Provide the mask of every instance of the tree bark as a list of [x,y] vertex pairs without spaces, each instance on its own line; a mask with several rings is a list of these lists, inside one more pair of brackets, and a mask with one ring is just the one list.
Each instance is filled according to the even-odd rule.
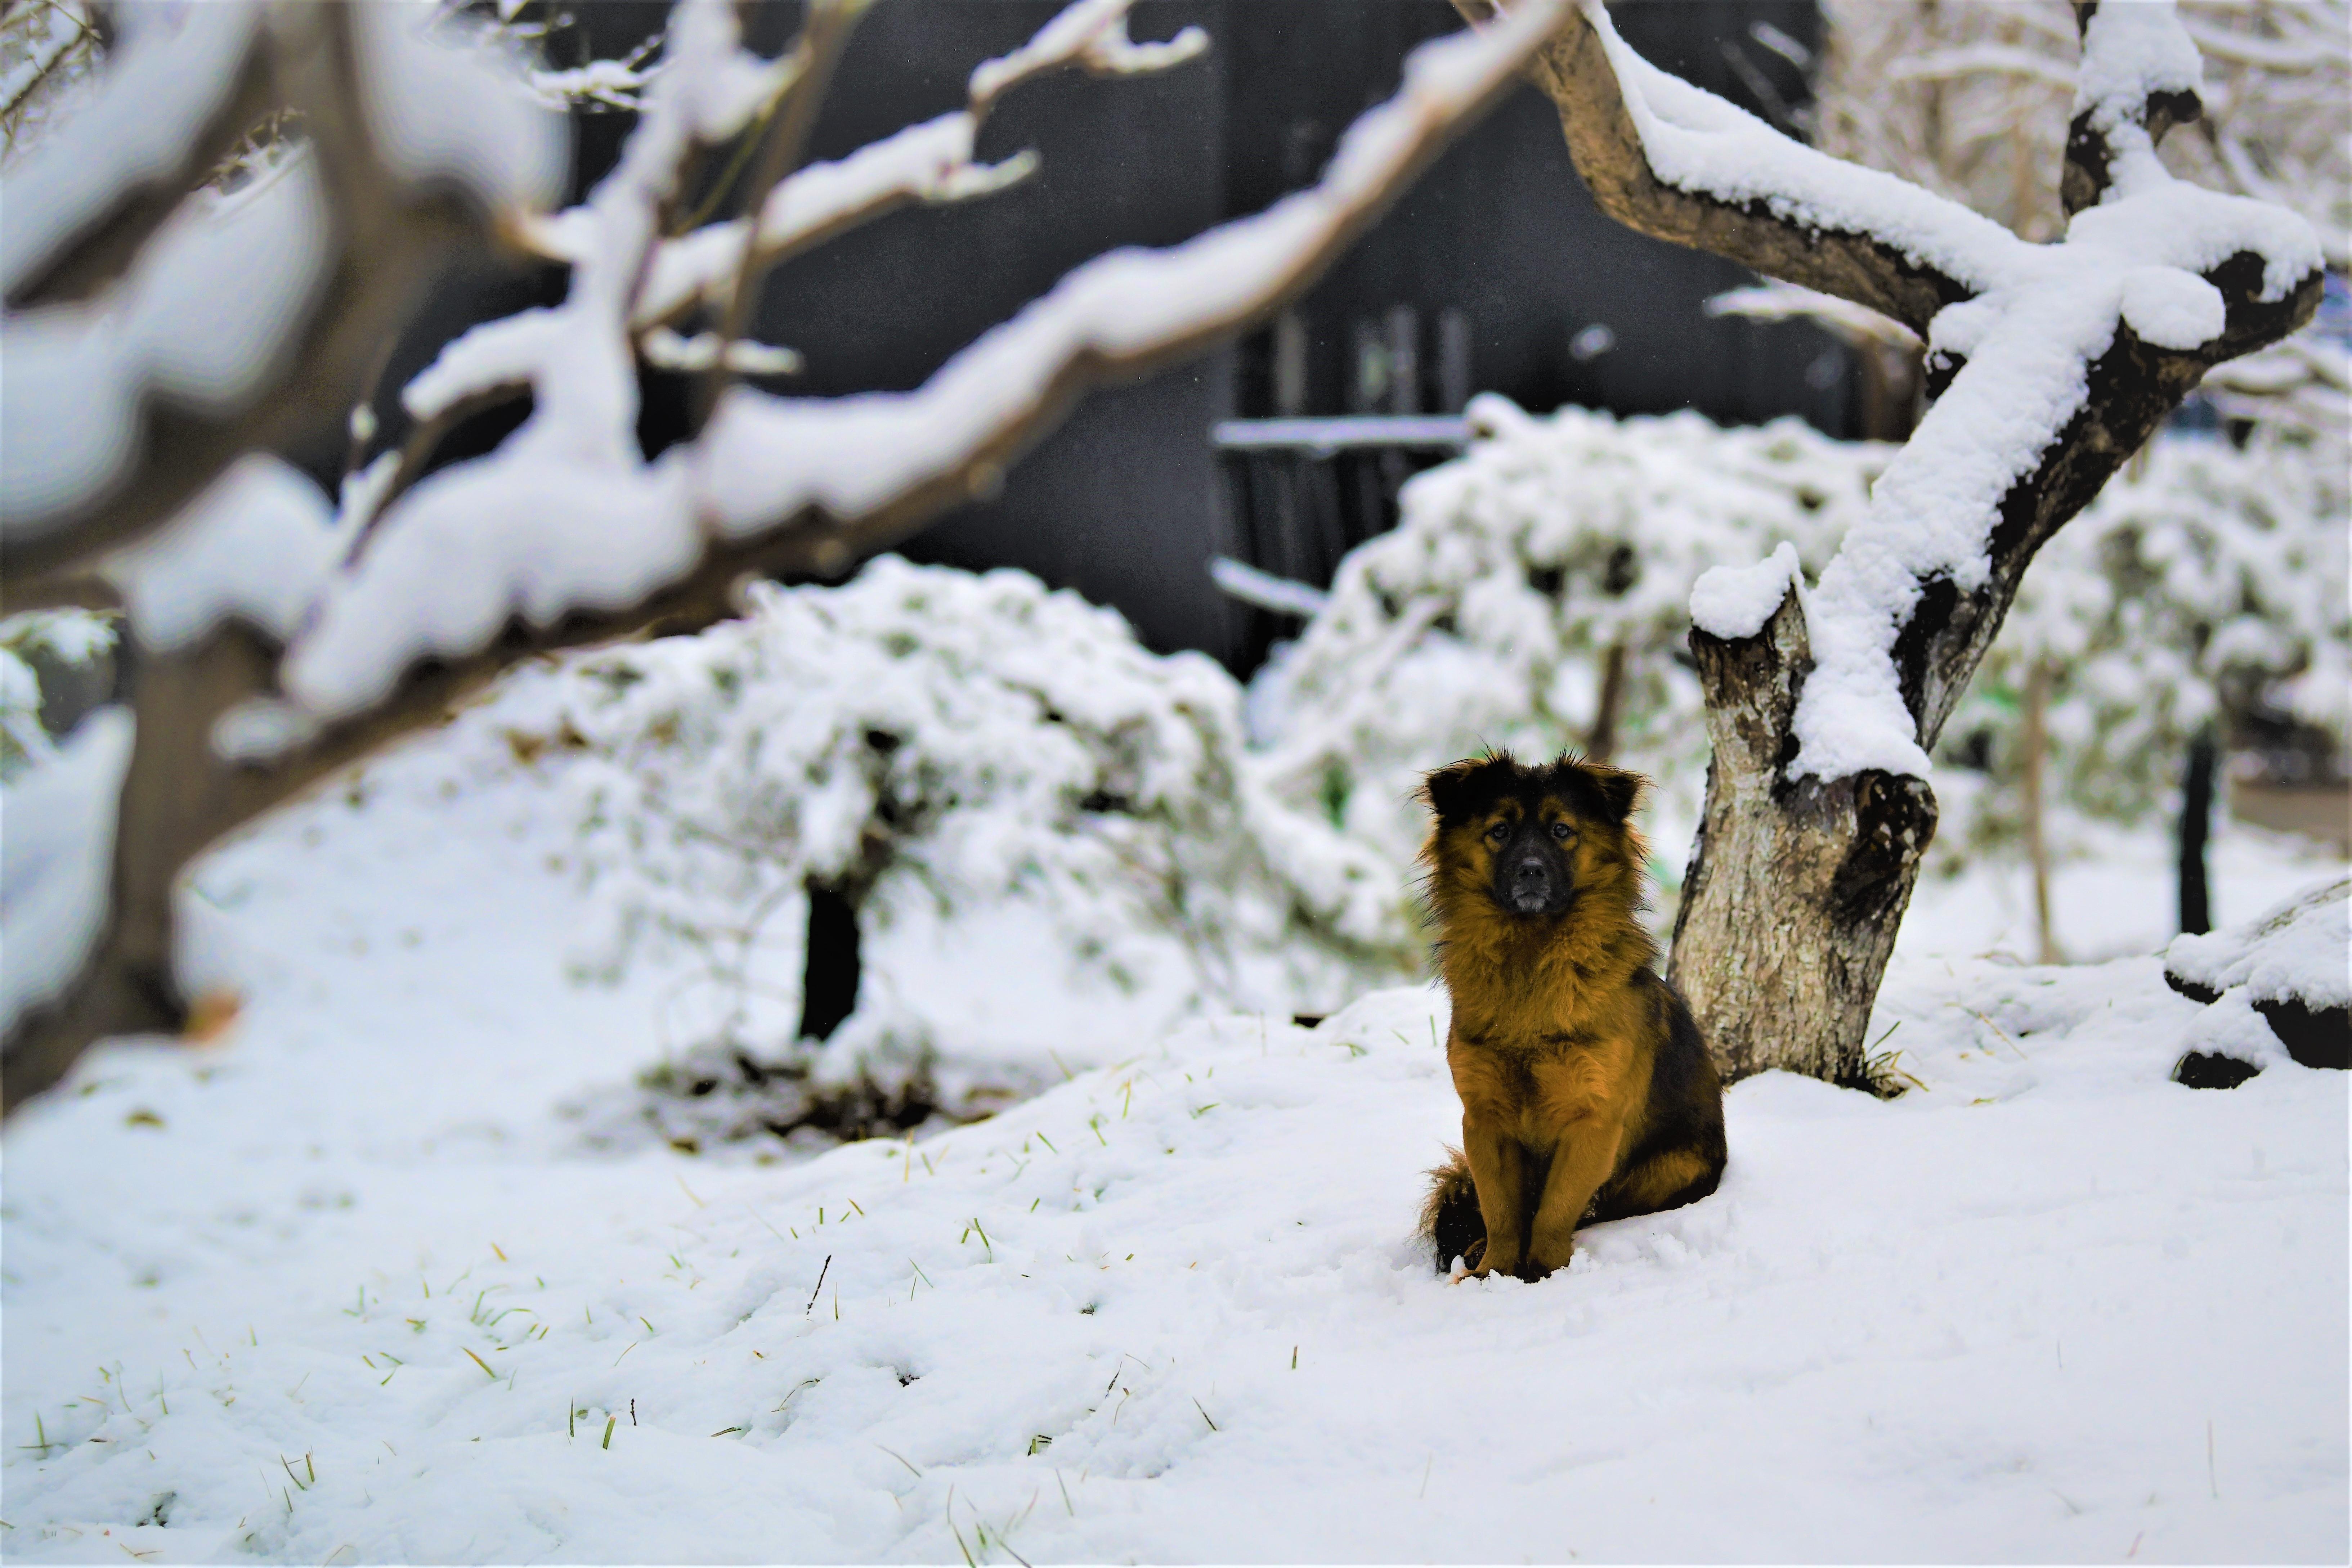
[[1585,752],[1588,761],[1607,761],[1613,751],[1627,684],[1629,651],[1622,639],[1612,643],[1605,653],[1595,719],[1588,737]]

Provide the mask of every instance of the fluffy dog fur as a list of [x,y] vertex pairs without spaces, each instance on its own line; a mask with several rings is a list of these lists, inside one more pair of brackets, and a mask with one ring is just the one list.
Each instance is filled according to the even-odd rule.
[[1506,754],[1460,762],[1428,775],[1423,798],[1434,819],[1423,852],[1430,902],[1440,931],[1439,965],[1454,1004],[1447,1059],[1464,1109],[1462,1149],[1436,1172],[1422,1223],[1442,1272],[1459,1256],[1475,1273],[1538,1278],[1567,1264],[1578,1225],[1680,1207],[1714,1192],[1727,1159],[1719,1079],[1685,1001],[1653,969],[1657,946],[1637,920],[1646,846],[1629,819],[1646,780],[1631,772],[1563,757],[1548,767],[1525,767]]

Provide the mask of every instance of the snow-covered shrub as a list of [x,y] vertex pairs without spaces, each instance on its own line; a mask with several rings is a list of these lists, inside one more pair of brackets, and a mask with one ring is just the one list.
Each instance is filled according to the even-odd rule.
[[2024,691],[2036,664],[2047,669],[2046,760],[2054,852],[2063,853],[2085,818],[2130,826],[2172,812],[2177,803],[2184,751],[2196,731],[2261,699],[2280,703],[2302,721],[2343,735],[2352,695],[2352,612],[2347,612],[2344,488],[2321,465],[2259,440],[2242,451],[2221,440],[2182,436],[2159,440],[2042,549],[2024,578],[2016,603],[1945,736],[1945,757],[1983,765],[1989,776],[1978,789],[1947,792],[1937,860],[1948,870],[1966,855],[2012,844],[2021,830]]
[[1722,429],[1696,413],[1621,419],[1572,407],[1538,418],[1491,394],[1470,405],[1475,441],[1464,458],[1422,473],[1403,489],[1400,527],[1355,549],[1339,567],[1329,600],[1271,679],[1277,736],[1268,752],[1269,784],[1297,810],[1315,810],[1400,867],[1414,855],[1424,825],[1412,795],[1423,771],[1490,745],[1539,755],[1588,747],[1606,729],[1612,759],[1656,779],[1651,831],[1664,852],[1654,871],[1670,892],[1700,808],[1709,752],[1698,685],[1685,661],[1691,586],[1710,566],[1759,559],[1785,539],[1816,573],[1860,512],[1888,449],[1833,442],[1791,418],[1759,428]]
[[1406,891],[1388,866],[1262,794],[1244,758],[1238,687],[1201,654],[1153,655],[1118,615],[1011,570],[976,575],[882,558],[839,588],[754,586],[748,615],[699,634],[610,650],[576,662],[556,741],[586,753],[576,771],[583,859],[600,916],[583,970],[611,975],[649,944],[694,955],[703,981],[680,1037],[700,1048],[668,1071],[690,1097],[744,1086],[804,1098],[803,1074],[870,1098],[915,1088],[915,1110],[952,1109],[984,1082],[953,1083],[958,1043],[919,1004],[924,975],[877,972],[869,940],[857,1011],[821,1054],[796,1042],[812,891],[845,902],[868,936],[912,915],[944,923],[1015,904],[1042,917],[1052,947],[1024,957],[1044,987],[1096,979],[1118,990],[1170,987],[1196,1004],[1328,1010],[1362,987],[1416,968],[1418,952],[1392,939]]

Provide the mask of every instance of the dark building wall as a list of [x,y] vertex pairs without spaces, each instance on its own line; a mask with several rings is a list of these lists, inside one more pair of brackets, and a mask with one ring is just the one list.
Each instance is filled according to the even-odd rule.
[[[1576,177],[1551,104],[1533,89],[1520,89],[1446,153],[1302,305],[1310,346],[1310,412],[1344,412],[1354,323],[1372,321],[1397,301],[1420,307],[1424,380],[1435,361],[1429,327],[1441,308],[1464,310],[1473,329],[1472,383],[1542,411],[1568,402],[1633,413],[1694,406],[1719,420],[1746,423],[1793,411],[1832,431],[1844,421],[1843,362],[1814,368],[1835,346],[1810,327],[1767,329],[1700,314],[1699,301],[1748,279],[1733,263],[1641,236],[1601,214]],[[1313,178],[1349,120],[1392,89],[1410,48],[1460,25],[1444,0],[1276,0],[1232,17],[1228,132],[1231,213],[1251,211]],[[1737,51],[1746,72],[1779,78],[1775,99],[1803,98],[1804,81],[1794,65],[1755,42],[1748,30],[1760,21],[1810,47],[1819,27],[1811,0],[1763,0],[1751,4],[1666,0],[1612,7],[1622,32],[1643,55],[1750,109],[1763,107],[1726,51]],[[1243,412],[1270,414],[1269,377],[1256,362],[1244,362]],[[1614,346],[1584,359],[1570,350],[1580,330],[1606,326]]]

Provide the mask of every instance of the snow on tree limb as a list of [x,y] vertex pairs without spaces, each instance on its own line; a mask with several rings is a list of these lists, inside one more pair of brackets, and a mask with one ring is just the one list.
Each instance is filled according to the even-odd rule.
[[146,238],[176,208],[183,195],[264,110],[267,96],[266,66],[256,45],[261,8],[252,0],[227,0],[190,12],[179,28],[143,12],[94,99],[9,178],[9,222],[0,233],[0,277],[10,309],[83,297],[119,275]]
[[[590,418],[583,401],[608,378],[583,373],[583,335],[546,324],[532,419],[495,455],[439,473],[394,505],[352,572],[331,583],[314,622],[288,650],[285,693],[318,719],[358,711],[381,699],[416,658],[464,659],[520,616],[544,636],[572,616],[604,637],[625,629],[633,608],[674,587],[699,596],[749,570],[835,573],[952,504],[995,486],[1006,466],[1087,387],[1140,375],[1241,330],[1295,295],[1360,233],[1458,128],[1502,92],[1565,6],[1524,6],[1506,26],[1428,45],[1409,61],[1401,92],[1350,128],[1319,183],[1171,249],[1116,251],[1080,267],[1041,299],[957,355],[915,392],[827,399],[779,398],[742,387],[730,391],[700,440],[646,465],[635,455],[633,395]],[[625,318],[607,313],[572,321],[601,335],[600,357],[626,354]],[[452,550],[478,570],[453,581]]]
[[2201,113],[2202,60],[2170,4],[2077,1],[2084,49],[2061,188],[2063,204],[2069,216],[2098,203],[2110,186],[2127,174],[2121,163],[2158,169],[2154,147],[2172,127],[2197,120]]
[[[2016,242],[1997,225],[1898,180],[1853,167],[1793,142],[1730,104],[1652,68],[1623,45],[1599,5],[1589,5],[1535,57],[1532,78],[1555,101],[1577,170],[1598,204],[1614,219],[1654,237],[1729,256],[1774,277],[1866,306],[1923,335],[1940,307],[1972,291],[1979,271]],[[1475,19],[1493,14],[1487,0],[1456,0],[1457,8]]]
[[[978,66],[971,75],[967,107],[906,128],[834,161],[812,164],[780,181],[761,204],[753,263],[762,270],[910,203],[950,203],[990,194],[1026,177],[1038,166],[1034,153],[1025,151],[992,165],[974,162],[979,127],[1005,92],[1040,77],[1076,66],[1096,74],[1129,75],[1163,70],[1194,57],[1208,47],[1206,35],[1191,26],[1166,42],[1137,46],[1127,38],[1127,16],[1133,0],[1080,0],[1055,16],[1023,47]],[[672,322],[698,302],[720,298],[742,262],[747,220],[739,218],[699,227],[657,246],[636,305],[639,324]],[[588,237],[577,208],[531,225],[530,241],[553,259],[573,260]]]

